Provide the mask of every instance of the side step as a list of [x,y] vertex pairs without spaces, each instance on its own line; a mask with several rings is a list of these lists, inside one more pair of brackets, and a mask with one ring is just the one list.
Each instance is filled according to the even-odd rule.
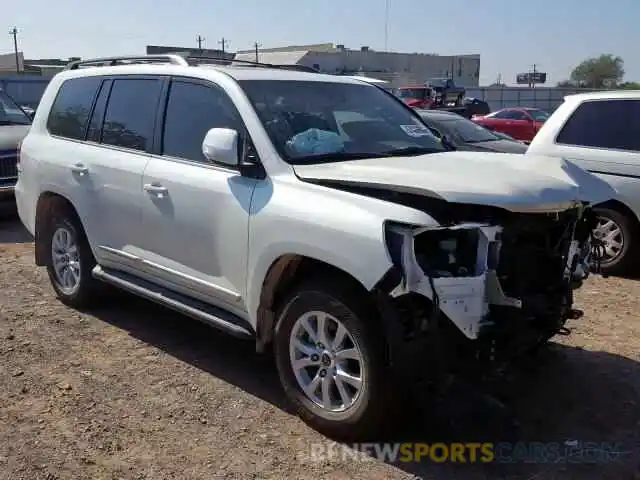
[[107,269],[97,265],[92,272],[93,277],[122,289],[160,304],[240,338],[254,338],[254,335],[245,321],[238,317],[221,309],[154,284],[117,270]]

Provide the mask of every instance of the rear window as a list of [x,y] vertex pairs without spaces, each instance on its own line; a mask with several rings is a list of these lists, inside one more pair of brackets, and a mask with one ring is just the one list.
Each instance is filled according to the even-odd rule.
[[101,77],[87,77],[83,78],[69,79],[62,84],[50,111],[47,123],[47,128],[51,134],[67,138],[84,140],[88,122],[93,102],[102,81]]
[[617,100],[595,100],[582,103],[568,120],[558,135],[555,143],[560,144],[596,148],[632,151],[640,151],[640,104],[640,100],[624,99]]

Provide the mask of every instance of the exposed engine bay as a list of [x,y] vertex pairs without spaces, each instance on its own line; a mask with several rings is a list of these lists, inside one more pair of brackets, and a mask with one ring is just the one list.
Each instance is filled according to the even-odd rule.
[[434,228],[388,223],[386,230],[386,241],[391,257],[401,274],[400,282],[388,292],[402,325],[404,348],[408,356],[410,342],[418,341],[418,350],[430,349],[445,357],[437,359],[453,369],[492,371],[521,354],[545,342],[558,333],[565,333],[567,320],[580,318],[582,312],[573,308],[573,290],[578,289],[597,263],[599,251],[592,233],[597,219],[588,205],[578,204],[564,212],[542,213],[517,213],[494,207],[453,203],[427,197],[372,189],[341,186],[345,190],[373,196],[420,209],[436,219],[440,225]]
[[[403,273],[401,282],[390,294],[404,311],[405,331],[410,337],[425,331],[427,338],[441,316],[450,320],[464,336],[464,340],[455,335],[448,335],[447,340],[457,341],[459,348],[454,348],[458,360],[485,360],[493,365],[546,341],[557,333],[565,331],[564,325],[568,319],[579,318],[582,312],[573,308],[573,290],[579,287],[589,274],[594,260],[593,230],[596,220],[588,206],[580,205],[561,213],[515,213],[492,207],[444,204],[435,201],[425,210],[442,224],[437,228],[389,224],[387,230],[388,248]],[[417,305],[416,295],[429,300],[431,311],[415,314],[421,309],[407,308],[407,300]],[[442,332],[436,341],[443,341]]]

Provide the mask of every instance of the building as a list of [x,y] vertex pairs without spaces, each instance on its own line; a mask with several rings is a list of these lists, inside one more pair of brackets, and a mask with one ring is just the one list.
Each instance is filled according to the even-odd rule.
[[[8,75],[17,73],[16,64],[16,55],[12,52],[13,53],[0,54],[0,75]],[[22,52],[18,52],[18,63],[19,71],[22,72],[24,71],[24,57]]]
[[479,82],[480,62],[480,55],[474,54],[447,56],[433,54],[386,52],[376,51],[364,46],[357,50],[348,49],[343,45],[323,44],[301,45],[264,49],[237,51],[235,59],[276,64],[296,64],[315,68],[324,73],[337,74],[355,74],[364,75],[389,81],[393,87],[422,84],[430,78],[452,77],[459,85],[467,87],[477,87]]

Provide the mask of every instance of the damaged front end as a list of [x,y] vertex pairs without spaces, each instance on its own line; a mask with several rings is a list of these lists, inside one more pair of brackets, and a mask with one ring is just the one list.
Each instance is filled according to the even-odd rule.
[[386,224],[387,247],[395,267],[396,276],[390,276],[379,292],[383,314],[403,326],[390,332],[392,361],[408,366],[399,358],[405,358],[414,365],[416,350],[429,353],[438,373],[471,373],[474,377],[490,375],[502,369],[512,360],[544,343],[557,333],[566,333],[565,322],[581,317],[582,312],[573,308],[573,292],[589,275],[597,253],[592,235],[596,220],[590,208],[581,204],[561,213],[516,213],[492,207],[448,204],[436,217],[439,227],[424,227],[391,223]]

